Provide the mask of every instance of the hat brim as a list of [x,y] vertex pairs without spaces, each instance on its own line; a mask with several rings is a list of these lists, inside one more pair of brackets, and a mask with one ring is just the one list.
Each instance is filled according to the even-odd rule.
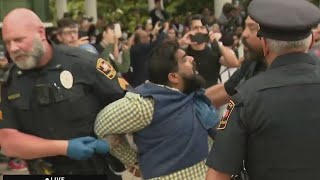
[[277,30],[269,28],[261,27],[260,25],[260,29],[258,32],[258,36],[270,39],[278,40],[283,41],[298,41],[306,38],[309,37],[312,32],[311,29],[302,30],[298,31],[285,31]]

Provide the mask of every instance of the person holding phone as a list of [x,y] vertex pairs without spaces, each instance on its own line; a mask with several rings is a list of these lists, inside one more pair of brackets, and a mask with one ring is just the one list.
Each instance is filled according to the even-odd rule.
[[159,32],[161,28],[159,25],[160,22],[157,22],[156,26],[153,27],[152,33],[155,38],[151,39],[149,33],[142,29],[137,29],[134,34],[133,39],[133,45],[131,49],[130,48],[131,66],[130,70],[127,76],[128,82],[129,82],[131,86],[136,87],[143,83],[147,80],[149,79],[148,66],[148,65],[152,51],[154,48],[161,44],[161,42],[165,39],[167,35],[164,31],[160,32]]
[[62,44],[73,47],[78,47],[82,49],[84,49],[94,54],[98,54],[97,50],[90,44],[89,43],[88,36],[86,36],[79,38],[79,29],[77,23],[73,19],[66,17],[68,18],[63,18],[58,21],[58,23],[57,38],[60,44]]
[[[204,78],[206,81],[205,88],[209,87],[217,83],[219,75],[219,71],[222,63],[228,67],[236,67],[240,66],[240,63],[236,57],[236,56],[231,54],[220,42],[220,45],[213,34],[209,33],[206,27],[202,22],[202,16],[198,14],[191,17],[190,26],[191,31],[184,36],[180,41],[180,45],[183,46],[187,45],[186,51],[188,55],[192,56],[195,60],[196,65],[199,72]],[[225,62],[220,62],[220,57],[225,56]],[[185,40],[188,39],[188,41]]]
[[161,4],[161,0],[154,0],[155,5],[154,9],[150,11],[149,15],[152,20],[152,26],[155,27],[155,25],[156,25],[158,21],[162,21],[163,22],[170,18],[169,17],[168,13],[163,9],[162,8]]
[[104,48],[102,52],[100,54],[101,57],[105,59],[111,64],[112,64],[116,71],[120,73],[124,73],[128,72],[130,65],[131,62],[130,57],[130,43],[129,42],[129,46],[119,41],[122,35],[121,27],[119,23],[114,23],[116,24],[110,24],[104,28],[102,43],[100,43]]

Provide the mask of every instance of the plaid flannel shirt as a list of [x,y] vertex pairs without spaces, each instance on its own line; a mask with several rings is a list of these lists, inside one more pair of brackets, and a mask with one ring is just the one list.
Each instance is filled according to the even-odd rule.
[[[110,104],[100,111],[96,118],[95,131],[99,138],[102,138],[114,134],[124,134],[136,132],[148,126],[151,122],[153,117],[154,109],[154,102],[152,98],[141,97],[139,94],[128,92],[125,97],[117,101]],[[207,168],[204,161],[202,161],[192,166],[173,173],[171,174],[159,177],[153,178],[150,180],[201,180],[205,179]],[[110,152],[121,161],[126,165],[133,166],[137,161],[137,154],[135,150],[126,142],[122,140],[116,147],[112,147]]]

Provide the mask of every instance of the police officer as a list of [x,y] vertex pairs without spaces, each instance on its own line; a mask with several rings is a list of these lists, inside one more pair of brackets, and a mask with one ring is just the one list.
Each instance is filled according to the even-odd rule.
[[[96,114],[105,106],[113,101],[123,97],[126,87],[125,81],[119,80],[113,67],[104,60],[98,58],[92,54],[80,49],[73,49],[69,47],[52,45],[47,41],[43,24],[37,15],[30,10],[19,8],[8,13],[4,19],[2,33],[7,49],[15,65],[11,68],[9,80],[2,86],[1,95],[0,145],[6,155],[29,159],[28,164],[31,174],[38,173],[39,168],[43,168],[45,174],[106,174],[108,164],[105,157],[100,155],[94,155],[89,159],[85,160],[96,146],[93,128]],[[90,137],[77,138],[83,136],[94,136]],[[78,161],[68,158],[81,159]],[[34,159],[42,158],[38,161]]]
[[237,93],[237,86],[243,83],[247,80],[265,71],[267,67],[265,58],[264,58],[262,46],[260,39],[257,36],[257,32],[260,26],[256,22],[249,17],[247,17],[245,21],[245,28],[242,34],[242,41],[245,47],[245,59],[238,70],[223,84],[219,84],[209,87],[206,91],[206,95],[210,98],[212,102],[216,107],[220,107],[222,105],[226,104],[230,100],[233,95]]
[[230,179],[232,174],[239,174],[244,164],[250,180],[278,180],[288,179],[292,180],[309,179],[320,179],[319,154],[320,146],[317,142],[320,137],[319,129],[320,125],[319,121],[320,115],[317,104],[320,104],[320,68],[317,64],[317,60],[306,53],[311,46],[313,38],[311,28],[320,22],[320,10],[306,0],[256,0],[251,2],[248,8],[249,16],[260,25],[260,29],[258,33],[261,37],[264,53],[269,66],[267,71],[249,80],[240,87],[237,94],[230,101],[226,112],[220,122],[216,139],[207,161],[209,168],[207,175],[207,180],[223,180]]

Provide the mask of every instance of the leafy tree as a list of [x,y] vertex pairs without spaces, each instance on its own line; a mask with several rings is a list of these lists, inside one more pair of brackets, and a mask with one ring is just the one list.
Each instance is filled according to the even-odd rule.
[[[97,0],[97,6],[99,15],[104,17],[108,22],[114,22],[118,21],[121,22],[123,27],[133,31],[137,24],[143,25],[149,17],[148,6],[148,0]],[[213,1],[203,0],[164,0],[164,4],[167,12],[171,15],[181,16],[182,17],[189,11],[193,12],[197,12],[203,7],[207,7],[211,10],[213,10]],[[84,12],[84,0],[68,0],[68,11],[72,13],[75,19],[79,12]],[[53,21],[56,22],[57,20],[55,5],[55,0],[50,0],[50,10],[54,17]]]

